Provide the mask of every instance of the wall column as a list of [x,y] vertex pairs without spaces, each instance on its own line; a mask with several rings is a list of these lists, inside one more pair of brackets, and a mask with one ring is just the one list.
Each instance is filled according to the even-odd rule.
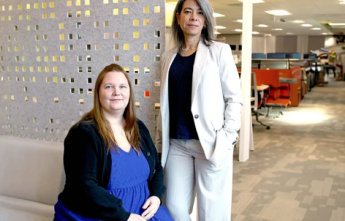
[[251,71],[252,63],[251,59],[252,49],[252,29],[253,9],[253,5],[252,0],[243,0],[243,9],[242,16],[243,14],[242,33],[242,57],[241,72],[242,94],[243,107],[242,111],[241,122],[242,124],[240,134],[239,157],[239,161],[243,162],[249,159],[249,150],[254,148],[253,146],[253,142],[251,116],[251,107],[250,103],[251,91]]

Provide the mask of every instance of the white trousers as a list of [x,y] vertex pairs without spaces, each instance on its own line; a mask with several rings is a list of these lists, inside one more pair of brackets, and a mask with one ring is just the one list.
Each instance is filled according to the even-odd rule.
[[169,152],[165,169],[165,183],[167,188],[166,199],[166,206],[175,221],[189,221],[191,220],[189,215],[192,211],[195,195],[197,194],[197,206],[198,221],[231,221],[232,183],[233,155],[233,147],[229,151],[229,155],[216,167],[206,159],[199,140],[181,140],[171,139]]

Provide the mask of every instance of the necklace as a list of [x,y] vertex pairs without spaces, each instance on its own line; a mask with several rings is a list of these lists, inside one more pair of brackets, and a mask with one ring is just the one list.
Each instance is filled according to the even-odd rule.
[[190,46],[188,49],[187,47],[185,48],[182,47],[182,49],[181,47],[182,51],[186,52],[190,51],[194,51],[197,47],[198,46]]

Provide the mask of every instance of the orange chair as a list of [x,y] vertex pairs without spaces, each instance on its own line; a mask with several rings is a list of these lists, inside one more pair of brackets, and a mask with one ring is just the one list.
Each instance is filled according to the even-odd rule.
[[266,115],[266,117],[268,113],[264,114],[261,113],[257,110],[259,109],[263,106],[266,106],[266,98],[264,97],[259,97],[259,92],[257,89],[256,75],[253,71],[251,74],[251,84],[252,94],[251,105],[252,115],[255,116],[256,121],[261,125],[265,127],[267,128],[265,129],[270,129],[270,126],[267,125],[263,123],[259,120],[259,116],[262,115]]

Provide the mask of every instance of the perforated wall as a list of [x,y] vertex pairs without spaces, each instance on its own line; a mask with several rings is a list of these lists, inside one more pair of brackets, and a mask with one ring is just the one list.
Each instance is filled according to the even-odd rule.
[[95,80],[103,67],[111,63],[117,63],[125,68],[129,74],[134,87],[138,117],[143,120],[150,129],[151,135],[155,134],[156,117],[158,113],[159,103],[159,68],[160,56],[164,49],[165,35],[164,31],[165,25],[165,0],[74,0],[62,1],[12,0],[0,2],[0,134],[4,134],[48,140],[63,141],[71,125],[80,119],[81,115],[90,110],[93,105],[93,92]]

